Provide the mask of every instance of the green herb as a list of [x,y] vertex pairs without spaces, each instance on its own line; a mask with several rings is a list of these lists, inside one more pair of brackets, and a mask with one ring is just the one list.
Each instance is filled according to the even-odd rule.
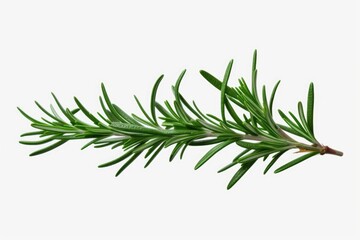
[[[77,108],[71,110],[62,106],[59,100],[53,95],[55,101],[63,116],[62,118],[52,105],[49,112],[37,102],[35,103],[48,118],[34,119],[19,108],[20,112],[30,121],[32,126],[36,131],[23,134],[22,136],[38,136],[40,140],[30,141],[20,141],[21,144],[36,145],[50,144],[45,147],[30,154],[30,156],[41,154],[54,149],[70,140],[89,139],[82,149],[93,144],[96,148],[107,147],[116,148],[120,146],[123,150],[123,155],[98,167],[107,167],[124,162],[116,174],[118,176],[143,153],[147,160],[145,167],[149,166],[163,148],[174,146],[169,158],[170,162],[180,153],[180,160],[188,146],[197,146],[210,145],[214,146],[196,163],[195,169],[199,168],[207,162],[217,153],[231,144],[236,144],[243,149],[231,162],[218,172],[222,172],[231,168],[238,168],[228,185],[228,190],[260,159],[266,160],[271,158],[265,170],[264,174],[274,165],[283,154],[292,149],[297,149],[305,154],[276,169],[275,173],[285,170],[315,155],[331,154],[342,156],[342,152],[330,148],[319,143],[314,134],[313,112],[314,108],[314,87],[311,82],[309,89],[307,103],[305,112],[302,102],[298,102],[298,116],[290,112],[288,116],[279,109],[279,114],[286,124],[276,123],[273,118],[273,103],[280,81],[274,86],[268,101],[268,94],[264,85],[260,95],[257,89],[257,53],[255,50],[253,58],[251,87],[247,84],[243,78],[239,79],[239,86],[231,87],[227,86],[233,63],[232,59],[228,64],[222,82],[206,71],[199,72],[210,84],[220,90],[220,104],[221,114],[220,118],[210,114],[204,114],[194,102],[190,103],[182,96],[179,90],[185,71],[181,73],[173,89],[175,99],[172,104],[168,100],[161,104],[156,101],[157,90],[164,75],[159,77],[154,86],[151,97],[149,114],[135,96],[135,99],[144,117],[133,114],[128,114],[110,100],[104,85],[101,85],[103,96],[99,100],[104,113],[95,115],[88,111],[78,99],[74,98]],[[81,121],[77,115],[80,110],[92,123]],[[294,135],[305,140],[305,144],[298,141],[289,135]],[[241,109],[242,115],[238,114]]]

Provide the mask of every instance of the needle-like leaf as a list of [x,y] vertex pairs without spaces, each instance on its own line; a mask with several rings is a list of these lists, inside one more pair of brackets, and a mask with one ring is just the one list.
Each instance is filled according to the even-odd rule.
[[232,143],[233,143],[233,140],[227,140],[229,141],[225,141],[221,143],[220,143],[211,149],[203,156],[197,164],[196,163],[195,170],[196,170],[202,166],[205,163],[214,155],[222,149]]
[[221,88],[221,99],[220,103],[221,109],[221,114],[223,122],[226,122],[225,115],[225,97],[227,84],[229,79],[233,63],[233,60],[231,60],[228,65],[225,73]]
[[308,93],[307,108],[307,121],[309,130],[312,135],[314,134],[313,127],[313,120],[314,102],[314,87],[312,82],[309,87]]
[[275,170],[274,172],[277,173],[281,172],[293,166],[302,162],[307,159],[316,155],[320,153],[317,152],[312,152],[308,153],[302,156],[291,161]]
[[[209,73],[203,70],[201,70],[200,73],[207,81],[219,90],[221,90],[222,84],[222,82]],[[237,95],[233,88],[227,86],[226,89],[226,94],[227,94],[232,97],[236,99],[237,97]]]
[[34,156],[42,154],[52,150],[60,146],[66,142],[66,140],[60,140],[53,144],[44,148],[31,153],[30,156]]
[[134,162],[137,157],[141,154],[141,152],[139,153],[134,153],[132,157],[126,162],[125,163],[118,171],[115,176],[117,177],[118,176],[133,162]]
[[252,72],[252,94],[256,101],[259,103],[259,101],[257,89],[257,71],[256,67],[257,61],[257,50],[255,50],[253,55]]
[[147,162],[144,167],[144,168],[148,167],[160,152],[164,147],[164,143],[162,143],[157,149]]
[[241,165],[240,169],[237,171],[228,184],[227,187],[228,190],[232,188],[240,179],[253,165],[256,161],[257,160],[250,162]]
[[270,113],[273,114],[273,104],[276,93],[276,92],[281,81],[279,80],[274,87],[270,98],[270,104],[269,102],[270,109]]
[[264,171],[263,174],[266,174],[268,171],[276,162],[287,150],[283,150],[285,151],[281,151],[274,155],[271,161],[267,166]]
[[156,116],[156,109],[155,105],[156,101],[156,96],[160,82],[161,82],[164,76],[165,75],[161,75],[157,80],[154,85],[151,96],[151,104],[150,102],[151,110],[151,114],[154,122],[155,122],[157,126],[158,124]]

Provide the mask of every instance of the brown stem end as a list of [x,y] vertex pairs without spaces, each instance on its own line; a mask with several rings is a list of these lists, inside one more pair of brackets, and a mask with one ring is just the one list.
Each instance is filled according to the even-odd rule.
[[333,149],[327,146],[324,146],[321,150],[320,154],[322,155],[326,154],[330,154],[339,156],[343,156],[343,152]]

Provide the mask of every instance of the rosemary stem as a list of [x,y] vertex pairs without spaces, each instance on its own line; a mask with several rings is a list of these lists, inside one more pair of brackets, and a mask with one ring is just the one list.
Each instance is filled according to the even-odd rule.
[[293,146],[296,147],[300,149],[311,151],[317,152],[321,153],[323,147],[321,146],[314,146],[306,144],[300,143],[298,143]]

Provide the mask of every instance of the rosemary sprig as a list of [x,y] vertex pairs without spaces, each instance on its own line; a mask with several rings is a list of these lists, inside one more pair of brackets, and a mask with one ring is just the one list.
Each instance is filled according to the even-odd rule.
[[[234,167],[239,167],[227,186],[228,190],[260,159],[267,160],[271,155],[271,159],[265,169],[264,174],[273,166],[284,153],[292,149],[297,149],[305,154],[276,169],[275,173],[285,170],[315,155],[332,154],[343,156],[342,152],[330,148],[319,143],[314,134],[313,112],[314,108],[314,85],[310,83],[307,100],[306,115],[302,103],[298,102],[298,117],[290,111],[287,115],[279,109],[279,113],[285,124],[277,124],[273,118],[273,103],[280,81],[274,86],[269,99],[264,85],[260,95],[257,89],[257,71],[256,67],[257,55],[256,49],[253,56],[251,87],[247,84],[243,78],[239,79],[239,86],[231,87],[227,86],[233,63],[233,59],[228,63],[222,82],[206,71],[199,71],[206,80],[220,91],[221,114],[220,118],[210,114],[204,114],[194,102],[190,103],[182,96],[179,90],[181,82],[185,74],[185,69],[180,75],[176,83],[172,88],[175,99],[172,104],[168,100],[161,104],[156,101],[157,91],[163,75],[158,78],[152,90],[149,114],[144,108],[136,96],[135,99],[144,117],[133,114],[129,115],[111,101],[103,83],[101,87],[103,97],[99,97],[103,113],[96,116],[89,112],[78,99],[74,98],[77,108],[71,110],[62,106],[59,100],[52,94],[57,105],[63,116],[59,115],[51,104],[49,112],[37,102],[35,103],[48,118],[34,119],[18,108],[21,113],[30,121],[32,126],[36,131],[26,133],[20,136],[38,136],[40,140],[28,141],[20,141],[20,143],[30,145],[49,145],[30,154],[34,156],[50,151],[70,140],[89,139],[82,149],[94,144],[95,148],[108,147],[114,148],[122,147],[124,153],[117,158],[98,167],[106,167],[124,162],[116,174],[120,174],[143,153],[147,160],[145,167],[149,166],[163,148],[174,146],[169,158],[170,162],[180,153],[180,160],[188,146],[214,145],[195,165],[195,169],[200,168],[218,152],[231,144],[236,144],[243,149],[229,164],[218,171],[222,172]],[[79,119],[76,114],[80,111],[92,122],[90,123]],[[307,141],[305,143],[299,142],[289,135],[295,135]],[[244,111],[242,116],[237,113],[240,108]]]

